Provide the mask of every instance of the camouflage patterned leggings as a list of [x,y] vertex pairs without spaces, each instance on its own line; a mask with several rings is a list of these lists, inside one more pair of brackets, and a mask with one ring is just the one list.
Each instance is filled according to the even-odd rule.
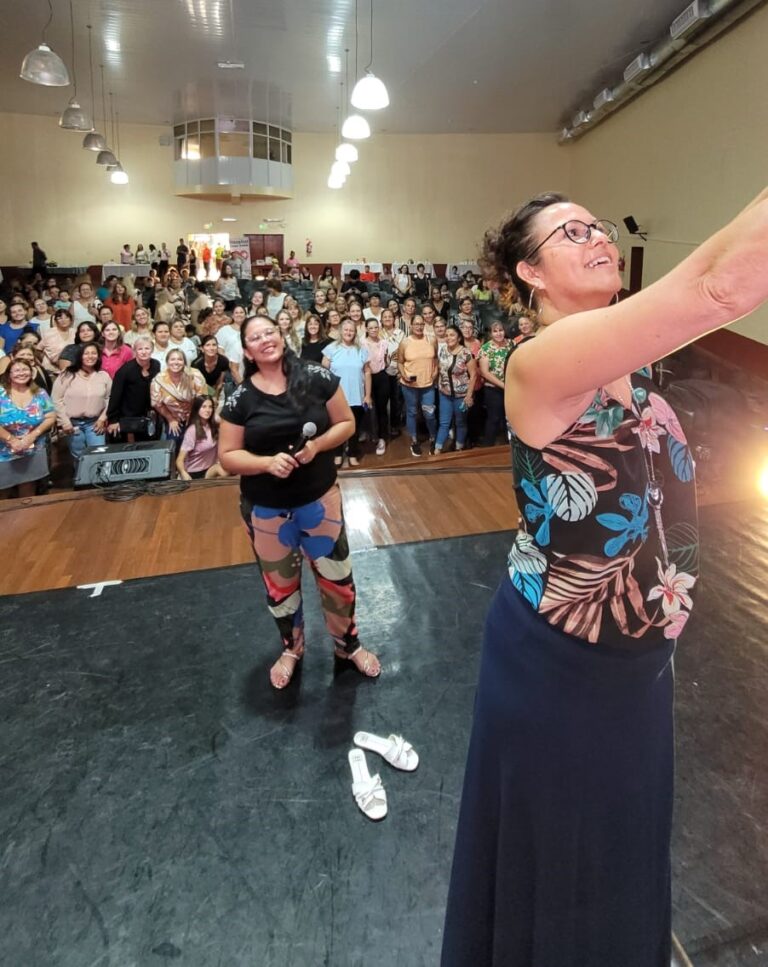
[[241,511],[266,590],[268,607],[276,622],[285,649],[297,650],[304,646],[304,620],[301,587],[302,555],[309,561],[320,593],[326,625],[338,649],[352,654],[359,646],[355,615],[356,594],[338,484],[334,484],[322,497],[311,503],[287,510],[253,505],[243,497]]

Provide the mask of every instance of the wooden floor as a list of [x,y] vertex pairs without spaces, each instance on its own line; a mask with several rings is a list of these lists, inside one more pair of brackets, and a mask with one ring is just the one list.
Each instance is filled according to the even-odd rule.
[[[226,566],[253,560],[238,511],[238,483],[234,481],[196,482],[184,493],[159,497],[143,496],[126,503],[113,503],[94,492],[62,492],[26,501],[0,502],[0,522],[5,558],[0,585],[1,594],[10,594]],[[508,451],[502,447],[410,461],[405,467],[375,467],[366,459],[362,469],[340,474],[350,546],[356,551],[389,544],[442,538],[514,528],[518,518],[512,491]]]

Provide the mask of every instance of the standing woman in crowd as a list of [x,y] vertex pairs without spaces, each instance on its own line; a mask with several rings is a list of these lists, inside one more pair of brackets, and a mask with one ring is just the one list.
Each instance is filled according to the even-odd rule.
[[[534,197],[485,238],[485,263],[503,293],[512,287],[537,313],[539,332],[510,356],[505,386],[507,420],[511,426],[517,500],[523,512],[507,568],[488,614],[444,935],[442,966],[540,963],[586,967],[667,967],[670,962],[671,881],[670,838],[674,795],[673,660],[676,643],[689,622],[698,583],[696,501],[693,460],[678,418],[641,368],[754,310],[768,298],[768,195],[768,190],[658,282],[611,306],[621,286],[617,227],[557,194]],[[682,549],[675,533],[687,534]]]
[[168,351],[165,360],[165,366],[152,381],[150,388],[152,407],[164,421],[165,427],[164,438],[180,443],[187,425],[193,398],[206,393],[206,384],[201,373],[197,369],[187,370],[185,354],[180,349],[174,348]]
[[154,420],[151,414],[151,385],[154,378],[159,374],[161,367],[159,362],[152,357],[153,349],[153,340],[147,335],[138,335],[133,344],[134,360],[125,364],[116,372],[112,385],[107,412],[108,431],[114,436],[123,435],[128,443],[148,439],[154,435]]
[[483,395],[486,411],[486,417],[483,446],[494,446],[499,432],[503,432],[506,424],[504,400],[505,374],[507,359],[511,350],[511,342],[507,337],[503,323],[496,321],[491,325],[491,338],[481,347],[478,358],[480,374],[485,382]]
[[122,331],[116,321],[112,320],[104,325],[102,330],[100,367],[112,380],[120,367],[134,358],[133,350],[123,342]]
[[13,360],[7,371],[0,376],[0,492],[16,487],[19,498],[34,496],[38,481],[48,476],[48,461],[44,437],[54,426],[56,417],[51,399],[34,381],[34,364],[19,358]]
[[[455,422],[456,431],[455,448],[458,451],[465,449],[467,438],[467,412],[473,405],[473,390],[475,383],[477,365],[471,353],[463,345],[463,338],[458,328],[454,326],[446,328],[445,342],[438,345],[438,370],[439,426],[436,440],[435,453],[441,453],[449,436],[451,425]],[[440,320],[441,326],[445,327],[444,321]]]
[[[107,410],[113,381],[101,366],[101,354],[98,346],[94,342],[80,345],[71,366],[57,379],[53,389],[53,400],[60,430],[68,439],[70,452],[76,465],[86,447],[104,445],[107,422]],[[116,327],[115,322],[109,324]]]
[[47,303],[44,298],[39,297],[34,300],[33,307],[33,314],[30,321],[38,326],[41,336],[52,327],[52,317]]
[[358,301],[350,301],[348,307],[347,316],[355,325],[359,339],[362,340],[365,335],[365,323],[362,306]]
[[443,297],[440,286],[438,285],[432,285],[430,293],[430,300],[435,310],[436,314],[447,321],[449,317],[451,309],[450,300]]
[[218,444],[219,426],[214,414],[214,402],[209,396],[197,396],[193,401],[189,419],[189,423],[184,435],[176,462],[177,470],[181,479],[188,480],[204,478],[209,479],[230,476],[218,462]]
[[134,311],[133,326],[123,335],[123,340],[125,344],[132,347],[139,335],[152,337],[152,326],[150,314],[148,309],[144,307],[139,307]]
[[389,359],[389,347],[387,341],[381,337],[379,321],[375,318],[367,319],[365,346],[368,352],[371,377],[371,393],[378,435],[376,455],[382,456],[386,450],[386,442],[390,436],[388,407],[390,395],[390,385],[386,370]]
[[113,313],[113,317],[123,330],[127,331],[130,327],[136,307],[136,301],[129,292],[127,287],[124,282],[117,280],[111,294],[104,302],[103,304],[110,307]]
[[53,315],[53,327],[43,334],[42,344],[43,356],[43,365],[47,372],[56,375],[60,372],[59,359],[64,348],[74,342],[75,332],[72,313],[67,309],[56,309]]
[[422,453],[418,438],[418,414],[420,409],[427,426],[431,452],[434,448],[437,429],[435,395],[434,385],[437,372],[436,350],[433,343],[426,339],[424,332],[424,322],[422,316],[414,315],[410,327],[410,335],[405,336],[401,342],[397,352],[397,360],[400,383],[406,406],[406,427],[411,440],[410,452],[412,456],[417,457]]
[[275,321],[283,337],[287,348],[298,355],[301,350],[301,339],[295,328],[290,314],[287,309],[280,309],[275,317]]
[[168,351],[172,348],[170,344],[170,327],[169,323],[162,321],[157,321],[153,327],[153,333],[154,347],[152,356],[160,365],[162,370],[165,365],[165,361]]
[[458,311],[455,316],[453,322],[461,329],[462,325],[466,323],[470,323],[476,331],[478,321],[473,302],[470,297],[466,296],[459,300],[458,307]]
[[325,321],[325,318],[330,306],[327,300],[325,289],[317,289],[314,295],[314,301],[310,311]]
[[[243,327],[243,346],[248,365],[244,382],[223,407],[219,441],[219,460],[227,472],[241,475],[241,510],[267,592],[267,604],[276,621],[283,652],[270,670],[270,682],[279,690],[288,685],[305,650],[304,622],[301,589],[302,554],[308,559],[322,596],[326,626],[334,642],[336,657],[352,663],[366,677],[377,677],[381,670],[377,657],[360,644],[355,618],[355,589],[341,502],[332,455],[353,433],[354,419],[337,377],[324,368],[302,362],[286,350],[279,331],[269,318],[254,317]],[[315,423],[318,434],[296,453],[290,452],[307,422]]]
[[[357,327],[352,320],[346,319],[341,323],[340,337],[324,349],[323,366],[330,369],[333,374],[339,377],[344,395],[348,402],[355,420],[355,432],[347,441],[346,448],[350,466],[358,466],[361,453],[359,438],[365,408],[369,408],[371,403],[371,373],[367,348],[360,345]],[[344,449],[343,443],[338,449],[334,458],[335,466],[342,466]]]
[[268,279],[266,285],[268,295],[267,298],[267,306],[270,318],[276,319],[278,313],[283,307],[285,301],[286,295],[282,290],[282,284],[279,278],[274,279]]
[[219,398],[225,377],[231,370],[230,362],[227,356],[221,353],[219,349],[217,336],[207,335],[202,338],[200,354],[193,364],[193,368],[200,372],[206,384],[207,394],[215,400]]
[[193,341],[186,335],[186,328],[184,323],[180,318],[176,318],[170,325],[169,342],[169,348],[176,348],[181,350],[185,357],[187,366],[191,365],[198,354],[197,347]]
[[292,322],[293,327],[300,340],[303,338],[305,322],[304,318],[304,314],[298,302],[294,298],[290,297],[290,302],[286,298],[286,307]]
[[248,318],[255,316],[260,308],[265,307],[264,292],[260,289],[254,289],[252,293],[247,315]]
[[170,258],[171,258],[167,243],[163,242],[159,251],[159,258],[158,275],[160,279],[165,279],[167,273],[169,268]]
[[8,305],[4,298],[0,294],[0,326],[3,326],[8,323],[9,319],[8,312]]
[[382,310],[380,336],[387,346],[387,363],[385,371],[389,382],[389,416],[390,440],[401,436],[403,402],[397,359],[397,352],[400,344],[405,337],[403,331],[397,326],[395,313],[389,308]]
[[215,291],[224,301],[226,310],[231,311],[235,304],[240,298],[240,293],[238,281],[234,274],[231,264],[227,263],[222,267],[222,272],[214,286]]
[[318,315],[310,313],[306,319],[304,335],[301,347],[301,356],[302,360],[315,363],[321,366],[324,350],[331,341],[325,333],[324,323]]
[[73,318],[76,324],[85,321],[96,322],[99,300],[94,296],[92,284],[88,281],[83,281],[76,289],[77,298],[72,303]]
[[77,347],[86,343],[93,343],[98,344],[100,337],[100,331],[94,322],[84,321],[77,324],[75,332],[74,342],[65,346],[60,352],[58,362],[59,370],[63,372],[73,361],[77,352]]
[[41,366],[44,361],[41,346],[41,340],[39,334],[34,332],[24,334],[17,342],[10,356],[0,357],[0,375],[6,372],[14,359],[21,359],[31,364],[34,370],[34,381],[40,388],[45,390],[50,395],[53,383],[52,375]]
[[409,336],[411,329],[411,325],[416,313],[416,303],[414,299],[410,297],[403,302],[400,316],[398,320],[399,327],[403,332],[405,336]]

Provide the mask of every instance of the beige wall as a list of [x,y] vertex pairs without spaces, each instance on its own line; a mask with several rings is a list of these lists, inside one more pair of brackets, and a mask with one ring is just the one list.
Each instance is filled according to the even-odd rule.
[[[649,284],[674,266],[699,243],[724,224],[768,183],[768,56],[768,6],[757,12],[566,150],[570,158],[572,195],[596,213],[621,223],[623,217],[631,213],[651,236],[645,247],[644,284]],[[733,330],[768,344],[768,311],[764,308],[732,326]],[[643,244],[626,236],[620,242],[628,257],[630,244]]]
[[[244,201],[234,212],[230,204],[174,197],[171,148],[159,146],[158,139],[168,129],[142,125],[122,126],[122,160],[131,177],[128,186],[113,186],[93,155],[81,148],[82,135],[60,131],[54,118],[0,114],[5,143],[16,147],[0,153],[0,217],[4,230],[0,235],[0,265],[23,264],[30,258],[29,242],[35,238],[58,264],[98,264],[116,256],[124,242],[175,246],[178,235],[203,231],[204,222],[213,222],[216,231],[258,232],[262,219],[285,217],[286,254],[291,247],[302,253],[307,236],[314,242],[312,261],[342,261],[364,256],[370,260],[414,257],[440,262],[472,258],[484,230],[507,210],[544,185],[568,190],[568,156],[549,135],[448,136],[380,135],[360,147],[360,159],[342,191],[328,190],[326,180],[336,141],[327,135],[294,134],[294,198],[290,200]],[[220,221],[222,214],[236,214],[239,222],[231,226]]]

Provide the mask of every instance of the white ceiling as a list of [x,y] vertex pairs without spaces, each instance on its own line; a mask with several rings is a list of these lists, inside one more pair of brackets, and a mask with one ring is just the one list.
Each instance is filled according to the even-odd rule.
[[[375,51],[373,69],[388,85],[391,107],[370,117],[375,132],[517,132],[554,131],[608,82],[615,81],[632,58],[659,37],[686,4],[684,0],[444,0],[374,0]],[[335,124],[342,75],[329,73],[328,54],[344,57],[343,48],[349,45],[354,70],[354,0],[74,0],[78,89],[81,102],[90,105],[86,23],[92,22],[97,95],[100,104],[98,63],[104,62],[108,90],[112,90],[121,121],[163,124],[215,114],[251,116],[302,131],[329,131]],[[22,81],[18,75],[23,55],[38,43],[48,14],[47,0],[0,0],[0,111],[57,116],[65,106],[73,88],[45,88]],[[46,39],[71,67],[68,0],[52,0],[54,17]],[[359,0],[359,72],[369,60],[369,0]],[[221,71],[215,64],[221,60],[244,61],[245,71]]]

